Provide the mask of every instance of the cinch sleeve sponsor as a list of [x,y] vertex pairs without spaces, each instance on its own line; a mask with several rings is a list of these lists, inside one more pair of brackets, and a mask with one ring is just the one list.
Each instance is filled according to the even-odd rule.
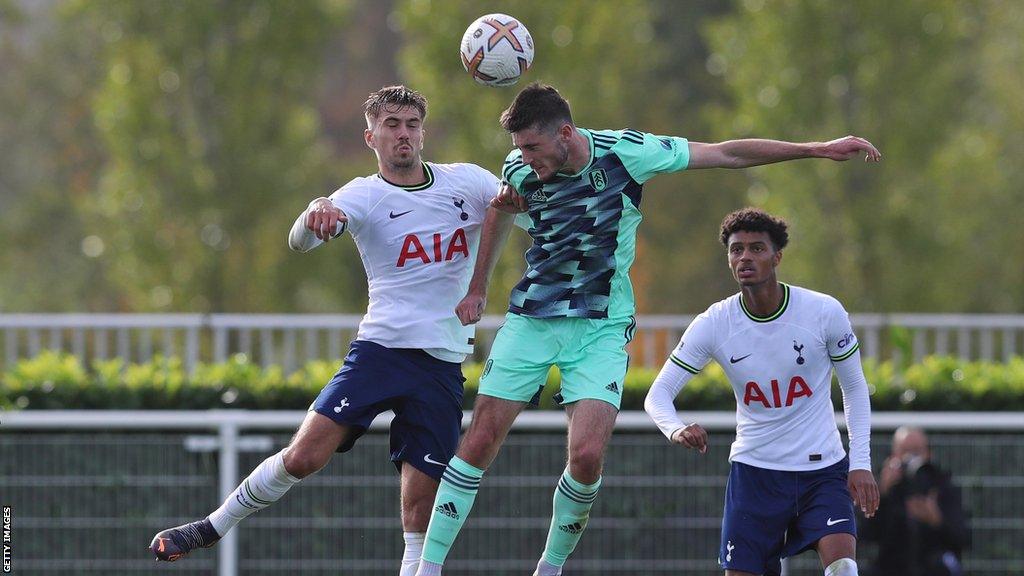
[[859,343],[854,332],[847,312],[838,301],[831,299],[827,302],[826,320],[826,342],[830,359],[834,362],[842,361],[851,357],[859,348]]

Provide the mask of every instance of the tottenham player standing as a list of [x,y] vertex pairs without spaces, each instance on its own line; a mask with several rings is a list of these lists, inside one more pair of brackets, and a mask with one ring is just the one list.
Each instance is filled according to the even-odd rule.
[[[687,382],[713,358],[720,364],[732,384],[737,400],[737,433],[730,454],[731,470],[727,487],[719,560],[727,576],[780,575],[781,559],[814,547],[818,552],[826,576],[856,576],[856,531],[853,502],[869,517],[876,511],[880,496],[869,464],[870,410],[867,386],[861,367],[858,342],[842,304],[830,296],[779,282],[775,273],[788,240],[787,223],[760,210],[748,208],[729,214],[722,223],[721,240],[727,249],[728,263],[742,292],[709,307],[690,326],[651,387],[645,403],[646,410],[671,442],[706,452],[708,436],[699,424],[684,424],[678,417],[672,402]],[[830,394],[833,368],[840,380],[851,454],[846,456],[835,421]]]
[[368,127],[364,133],[365,142],[377,155],[379,173],[351,181],[328,198],[316,198],[298,218],[289,235],[289,247],[303,253],[349,230],[361,255],[369,285],[369,306],[342,367],[321,392],[289,446],[266,460],[206,519],[160,532],[151,545],[158,559],[174,561],[195,548],[211,546],[242,519],[279,499],[293,484],[324,467],[334,452],[347,452],[380,412],[394,410],[390,433],[391,459],[401,473],[401,517],[406,544],[400,575],[415,573],[438,481],[457,446],[462,416],[463,379],[460,364],[473,349],[474,330],[461,324],[453,310],[469,284],[482,223],[496,211],[488,205],[499,189],[499,181],[489,172],[473,164],[433,164],[421,160],[427,102],[423,96],[402,86],[390,86],[371,94],[364,107]]

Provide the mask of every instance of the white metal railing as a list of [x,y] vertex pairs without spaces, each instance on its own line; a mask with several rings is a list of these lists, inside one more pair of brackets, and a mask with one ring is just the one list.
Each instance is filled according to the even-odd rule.
[[[242,430],[292,430],[300,424],[306,413],[299,411],[258,411],[236,410],[186,411],[112,411],[56,410],[0,412],[0,431],[23,430],[43,431],[104,430],[216,430],[216,437],[188,437],[185,443],[190,451],[218,451],[218,486],[222,497],[227,497],[235,488],[239,480],[239,453],[246,451],[270,451],[273,445],[268,437],[242,435]],[[882,413],[872,414],[872,425],[876,431],[891,430],[903,425],[912,425],[936,431],[993,431],[1018,432],[1024,429],[1024,413],[939,412],[927,413]],[[515,430],[565,430],[565,413],[558,411],[537,412],[529,411],[519,416],[514,425]],[[239,567],[237,530],[228,534],[217,546],[219,576],[237,576]],[[734,412],[691,412],[680,413],[684,420],[698,422],[709,430],[733,430],[736,424]],[[616,423],[616,430],[658,432],[645,412],[627,411],[620,414]],[[384,413],[370,425],[373,430],[385,429],[390,423],[392,413]],[[845,428],[844,415],[837,412],[835,416],[838,426]],[[472,413],[465,412],[464,427],[471,421]]]
[[[147,361],[157,354],[180,357],[190,372],[201,361],[220,362],[239,352],[264,366],[278,363],[288,372],[312,359],[340,359],[345,354],[348,341],[354,338],[361,316],[343,314],[0,314],[0,338],[2,342],[4,367],[48,349],[70,352],[87,361],[116,357],[131,361]],[[1004,360],[1024,353],[1024,315],[960,314],[852,314],[851,319],[861,341],[864,357],[899,360],[908,355],[916,361],[928,355],[954,355],[967,360]],[[637,330],[629,349],[635,366],[659,367],[694,316],[690,315],[638,315]],[[504,317],[491,314],[478,323],[476,360],[485,358],[494,335]]]

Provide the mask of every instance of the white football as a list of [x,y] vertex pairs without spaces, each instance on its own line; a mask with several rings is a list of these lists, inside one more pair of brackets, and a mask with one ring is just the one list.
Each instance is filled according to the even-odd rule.
[[477,83],[494,87],[515,84],[532,63],[534,55],[534,46],[532,38],[526,27],[515,18],[504,14],[496,13],[480,17],[468,27],[462,39],[460,54],[463,65]]

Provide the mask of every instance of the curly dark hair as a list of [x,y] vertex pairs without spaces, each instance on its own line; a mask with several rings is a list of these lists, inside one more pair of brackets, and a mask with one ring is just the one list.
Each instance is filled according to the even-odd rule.
[[508,108],[500,115],[500,124],[507,132],[512,133],[531,128],[543,131],[549,131],[565,123],[573,123],[569,104],[554,87],[535,82],[522,89]]
[[787,245],[789,236],[787,231],[788,225],[784,220],[757,208],[747,207],[728,214],[722,221],[720,239],[723,245],[728,246],[729,237],[734,233],[739,231],[756,232],[767,232],[776,250],[781,250]]
[[382,88],[370,94],[363,107],[364,113],[368,118],[376,119],[384,112],[393,112],[403,107],[415,107],[420,113],[421,120],[427,116],[427,100],[423,95],[402,85],[395,85]]

